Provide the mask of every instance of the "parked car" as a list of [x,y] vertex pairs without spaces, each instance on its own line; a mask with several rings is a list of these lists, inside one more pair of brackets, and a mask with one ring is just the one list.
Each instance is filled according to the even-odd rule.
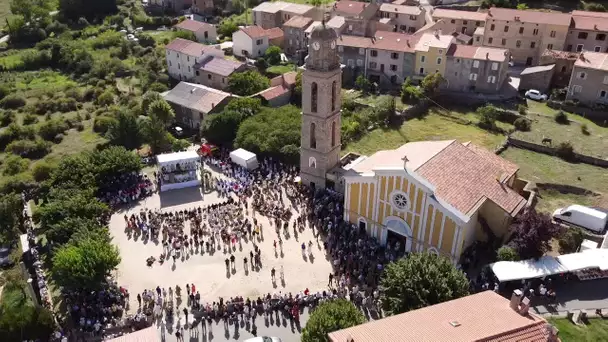
[[258,337],[254,337],[246,340],[243,342],[281,342],[281,339],[277,337],[259,336]]
[[587,229],[597,233],[602,233],[607,226],[608,218],[608,213],[597,209],[580,205],[572,205],[565,208],[561,208],[554,211],[553,215],[553,219],[558,222],[562,222]]
[[0,267],[7,267],[12,265],[12,263],[9,257],[10,253],[10,248],[8,247],[0,247]]
[[540,91],[533,89],[531,89],[527,91],[526,90],[525,97],[528,98],[539,101],[546,101],[548,97],[547,96],[546,94],[542,94]]

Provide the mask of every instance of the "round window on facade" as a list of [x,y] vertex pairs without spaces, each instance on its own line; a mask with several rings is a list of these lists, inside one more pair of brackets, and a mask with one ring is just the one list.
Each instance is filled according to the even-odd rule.
[[394,191],[391,195],[391,202],[395,209],[400,211],[404,211],[409,209],[410,207],[410,202],[409,197],[405,192],[399,191]]

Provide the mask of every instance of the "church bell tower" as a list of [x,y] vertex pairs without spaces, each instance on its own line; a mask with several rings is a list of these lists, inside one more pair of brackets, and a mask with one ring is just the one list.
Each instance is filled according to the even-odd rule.
[[308,55],[302,77],[302,121],[300,170],[303,184],[312,185],[318,188],[324,188],[326,184],[326,173],[338,164],[340,158],[341,144],[340,138],[341,118],[341,71],[336,43],[338,36],[334,29],[326,26],[325,22],[313,30],[309,38]]

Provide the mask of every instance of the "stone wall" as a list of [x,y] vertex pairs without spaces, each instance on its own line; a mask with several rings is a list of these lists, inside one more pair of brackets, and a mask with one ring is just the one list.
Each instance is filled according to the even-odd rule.
[[[529,142],[509,137],[508,140],[509,145],[516,147],[525,149],[554,156],[557,154],[557,149],[553,147],[534,143]],[[575,152],[574,155],[577,161],[588,164],[603,167],[608,169],[608,160],[602,159],[580,154]]]

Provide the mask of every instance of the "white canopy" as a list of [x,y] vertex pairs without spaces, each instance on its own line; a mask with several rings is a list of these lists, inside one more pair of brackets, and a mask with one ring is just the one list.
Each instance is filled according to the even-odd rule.
[[183,152],[169,153],[165,154],[161,154],[157,156],[158,163],[162,166],[162,165],[171,164],[179,162],[195,161],[201,159],[196,151],[181,151]]
[[561,255],[557,257],[548,256],[544,256],[538,260],[533,259],[515,262],[509,261],[505,261],[497,262],[491,265],[492,270],[500,282],[516,280],[538,278],[560,273],[573,272],[586,269],[598,268],[603,271],[608,270],[608,249],[603,249],[598,248],[576,253]]
[[567,272],[569,271],[564,266],[560,264],[556,258],[551,256],[544,256],[536,260],[532,259],[528,260],[513,262],[515,261],[503,261],[497,262],[491,265],[492,270],[500,282],[524,279],[538,278],[550,275]]
[[255,154],[249,151],[240,148],[235,150],[230,153],[230,157],[233,163],[234,163],[250,170],[255,169],[259,166],[258,163],[257,158]]
[[256,158],[256,154],[241,148],[238,149],[233,151],[230,154],[231,158],[233,156],[243,160],[249,160],[253,158]]

